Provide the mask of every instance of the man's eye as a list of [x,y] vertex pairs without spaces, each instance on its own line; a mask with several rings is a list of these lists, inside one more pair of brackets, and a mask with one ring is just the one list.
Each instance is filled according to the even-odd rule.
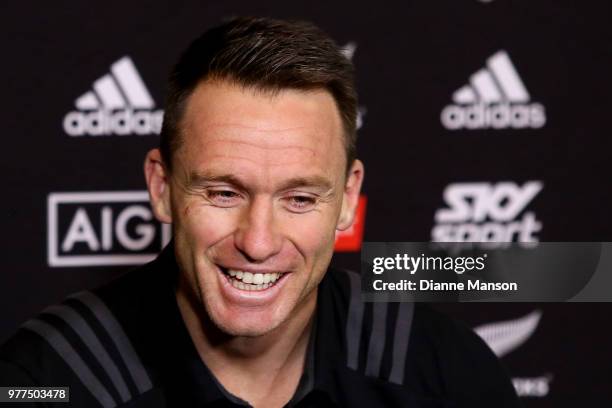
[[292,196],[287,199],[291,210],[299,212],[305,212],[312,209],[316,203],[316,198],[309,196]]
[[230,206],[235,205],[240,197],[239,193],[229,190],[208,190],[207,195],[208,199],[216,205],[223,206]]

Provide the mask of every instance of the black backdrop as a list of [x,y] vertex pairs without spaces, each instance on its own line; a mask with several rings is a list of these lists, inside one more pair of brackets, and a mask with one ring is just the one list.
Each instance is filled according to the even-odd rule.
[[[425,241],[437,238],[482,238],[484,232],[491,239],[536,239],[542,241],[612,241],[609,133],[612,39],[607,1],[417,0],[393,3],[344,1],[179,1],[134,2],[114,1],[21,3],[3,4],[2,134],[2,271],[0,275],[0,340],[8,337],[23,320],[69,293],[103,283],[158,251],[164,240],[162,228],[148,219],[141,166],[146,151],[157,144],[156,125],[162,107],[165,76],[178,54],[192,38],[229,15],[259,15],[313,20],[346,47],[357,68],[362,118],[358,150],[367,168],[364,195],[368,200],[363,239],[370,241]],[[502,356],[528,406],[610,406],[612,399],[610,304],[440,304],[440,308],[483,330],[487,324],[491,334],[512,326],[514,335]],[[335,264],[356,268],[359,253],[342,251],[334,259]],[[448,220],[438,210],[451,207],[458,211]]]

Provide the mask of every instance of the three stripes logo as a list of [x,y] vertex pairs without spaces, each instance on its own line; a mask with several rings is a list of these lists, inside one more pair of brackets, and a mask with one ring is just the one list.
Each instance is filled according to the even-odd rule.
[[539,103],[530,103],[530,95],[515,68],[506,51],[502,50],[496,53],[487,60],[486,68],[480,69],[470,77],[469,84],[462,87],[455,92],[452,97],[454,104],[448,105],[442,110],[441,117],[442,125],[449,130],[470,129],[503,129],[510,128],[519,129],[544,127],[546,120],[545,107]]
[[66,133],[71,136],[98,136],[135,134],[139,135],[160,134],[163,117],[163,110],[154,110],[155,103],[130,57],[125,56],[111,65],[109,74],[104,75],[93,83],[93,90],[85,93],[75,100],[75,105],[77,109],[66,114],[63,121],[63,127]]
[[150,375],[121,325],[104,301],[93,293],[85,291],[71,296],[61,305],[49,307],[41,314],[23,324],[21,328],[34,333],[44,339],[92,396],[91,400],[86,405],[85,400],[81,400],[85,406],[92,406],[93,400],[98,402],[95,406],[110,408],[121,406],[152,389],[153,385]]

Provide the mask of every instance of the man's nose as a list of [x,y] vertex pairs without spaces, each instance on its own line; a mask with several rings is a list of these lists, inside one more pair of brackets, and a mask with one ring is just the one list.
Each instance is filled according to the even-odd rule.
[[282,238],[275,222],[273,203],[264,197],[255,197],[249,206],[245,209],[238,228],[235,234],[235,244],[249,262],[262,262],[280,252],[282,244]]

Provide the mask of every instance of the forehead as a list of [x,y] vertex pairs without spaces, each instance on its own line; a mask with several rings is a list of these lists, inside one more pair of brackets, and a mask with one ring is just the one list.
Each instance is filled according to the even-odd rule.
[[188,171],[208,171],[217,167],[224,171],[264,173],[271,176],[276,172],[317,172],[333,178],[338,170],[343,171],[345,159],[342,122],[334,98],[325,90],[306,91],[287,89],[273,93],[245,87],[226,81],[208,81],[198,85],[188,100],[182,123],[182,144],[174,158]]

